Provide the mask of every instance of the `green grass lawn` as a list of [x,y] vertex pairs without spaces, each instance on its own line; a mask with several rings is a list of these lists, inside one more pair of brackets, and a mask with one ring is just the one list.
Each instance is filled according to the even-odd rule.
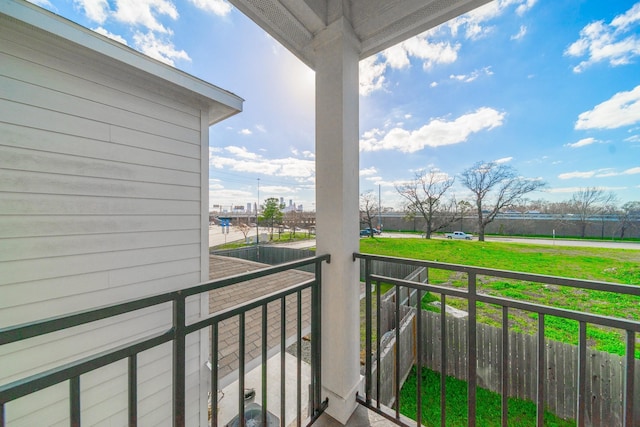
[[[440,374],[424,367],[422,373],[422,423],[426,426],[439,426],[441,417],[440,404]],[[467,382],[448,376],[446,380],[446,426],[467,426]],[[478,387],[476,395],[476,426],[501,426],[501,398],[500,394]],[[508,398],[508,425],[513,427],[532,426],[536,425],[536,406],[535,402],[514,398]],[[404,415],[415,420],[417,407],[416,394],[416,370],[414,365],[402,389],[400,395],[400,412]],[[544,425],[550,427],[564,427],[575,426],[575,421],[564,420],[545,410],[544,417]]]
[[[374,238],[360,240],[361,252],[368,253],[524,272],[635,285],[640,285],[640,251],[632,250],[550,246],[495,242],[407,239]],[[577,289],[489,277],[478,276],[478,292],[602,315],[619,316],[636,320],[640,320],[640,298],[612,293]],[[589,325],[587,331],[588,345],[597,349],[617,354],[625,354],[621,331]],[[545,320],[545,336],[550,339],[575,344],[578,339],[578,322],[546,315]],[[515,331],[534,334],[537,328],[537,314],[510,309],[510,328]],[[466,287],[466,274],[432,269],[429,274],[430,283],[456,287]],[[479,321],[501,327],[501,308],[487,304],[477,303]],[[466,299],[447,298],[447,304],[467,311]],[[636,357],[640,358],[640,343],[636,347]],[[427,295],[426,299],[433,299],[435,295]]]

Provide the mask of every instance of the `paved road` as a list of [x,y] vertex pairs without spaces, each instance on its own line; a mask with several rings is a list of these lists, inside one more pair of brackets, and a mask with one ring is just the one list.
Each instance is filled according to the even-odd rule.
[[[209,226],[209,246],[215,246],[236,241],[243,241],[245,238],[244,233],[234,230],[232,226],[228,234],[222,233],[222,228],[219,226]],[[247,237],[254,238],[256,234],[256,230],[254,229],[249,232]],[[268,232],[264,228],[260,228],[260,234]]]
[[[246,238],[242,232],[231,229],[228,234],[223,234],[220,226],[209,226],[209,247],[237,241],[242,241]],[[315,246],[315,240],[306,240],[302,241],[297,241],[289,243],[282,243],[278,245],[295,248],[306,248]],[[248,237],[254,239],[256,235],[256,230],[254,229],[249,232]],[[260,234],[268,234],[268,228],[260,228]]]
[[[505,237],[492,237],[490,236],[485,239],[491,241],[536,244],[544,245],[567,246],[610,248],[621,249],[640,250],[640,243],[605,241],[581,240],[529,238]],[[241,232],[230,230],[229,234],[223,234],[219,226],[214,226],[209,228],[209,246],[219,245],[228,242],[243,240],[244,236]],[[376,237],[385,238],[422,238],[419,234],[384,232]],[[284,246],[296,248],[305,248],[315,246],[315,240],[306,240],[283,244]],[[266,233],[267,229],[260,228],[260,233]],[[250,235],[255,237],[255,229]],[[442,237],[436,237],[437,240]]]

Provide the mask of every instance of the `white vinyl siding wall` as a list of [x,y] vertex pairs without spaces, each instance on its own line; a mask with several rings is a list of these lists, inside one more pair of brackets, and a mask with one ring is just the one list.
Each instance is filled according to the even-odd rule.
[[[208,278],[208,140],[209,106],[192,93],[89,50],[34,29],[0,14],[0,328],[187,287]],[[170,328],[172,309],[168,304],[0,348],[0,384]],[[86,425],[123,425],[127,424],[126,360],[81,377],[82,422]],[[171,425],[171,343],[141,354],[138,361],[139,425]],[[8,426],[57,425],[68,425],[68,384],[64,383],[6,405]],[[206,421],[200,378],[206,354],[200,341],[207,334],[192,334],[187,337],[187,410],[189,426]],[[187,300],[188,318],[197,318],[206,304],[200,297]]]

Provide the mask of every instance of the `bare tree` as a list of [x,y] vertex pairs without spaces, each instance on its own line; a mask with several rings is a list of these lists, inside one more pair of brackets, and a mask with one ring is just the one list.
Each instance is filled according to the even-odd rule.
[[366,225],[370,232],[369,236],[373,238],[374,234],[373,229],[373,219],[375,218],[378,211],[378,203],[374,194],[372,191],[368,191],[360,195],[360,222]]
[[284,214],[284,219],[288,227],[290,227],[290,237],[296,237],[296,231],[302,223],[302,212],[295,209],[293,209]]
[[460,231],[464,231],[463,221],[466,214],[471,211],[472,207],[471,203],[465,200],[462,200],[457,203],[457,207],[459,215],[460,225]]
[[[446,227],[454,221],[457,220],[456,209],[452,209],[451,202],[446,203],[444,199],[445,193],[451,188],[455,180],[444,173],[436,169],[417,172],[413,180],[403,184],[396,185],[396,190],[407,202],[405,210],[410,218],[420,215],[425,221],[425,236],[428,240],[433,232]],[[455,206],[455,201],[453,201],[453,206]]]
[[580,229],[580,237],[584,238],[586,234],[586,229],[589,223],[597,216],[601,215],[614,203],[616,198],[615,194],[596,187],[586,187],[572,194],[572,198],[570,203],[578,216],[578,222]]
[[632,229],[640,226],[640,201],[631,201],[626,203],[622,206],[620,216],[619,214],[620,228],[620,239],[624,239],[626,230],[630,228]]
[[485,233],[485,227],[494,220],[496,216],[502,209],[515,203],[524,195],[544,187],[546,183],[540,180],[529,179],[519,176],[514,168],[504,164],[493,162],[488,163],[480,161],[462,173],[462,184],[474,194],[478,220],[478,241],[484,241]]
[[237,230],[243,233],[246,242],[249,233],[253,228],[248,225],[248,223],[244,222],[239,222],[236,226],[236,230]]

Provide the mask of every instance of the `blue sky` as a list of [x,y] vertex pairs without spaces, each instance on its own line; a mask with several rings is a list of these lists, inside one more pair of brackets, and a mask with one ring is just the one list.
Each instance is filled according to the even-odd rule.
[[[401,201],[393,185],[411,179],[420,169],[435,169],[454,177],[478,161],[505,162],[527,178],[541,178],[549,184],[545,191],[529,194],[529,199],[568,200],[579,188],[596,187],[615,192],[620,203],[640,199],[640,2],[621,0],[498,0],[360,62],[360,190],[381,190],[383,206],[399,207]],[[244,112],[215,126],[210,130],[210,205],[245,205],[256,201],[259,178],[261,200],[275,195],[304,205],[305,210],[314,209],[314,73],[225,0],[33,0],[37,4],[245,98]],[[456,185],[456,198],[469,199],[467,191]]]

